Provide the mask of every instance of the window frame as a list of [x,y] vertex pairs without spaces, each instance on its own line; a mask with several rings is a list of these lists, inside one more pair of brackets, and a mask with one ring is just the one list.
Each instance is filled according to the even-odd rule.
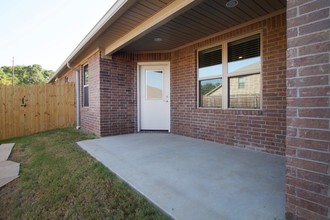
[[[197,62],[196,72],[197,96],[197,104],[196,109],[217,109],[221,110],[225,109],[230,110],[262,110],[263,106],[262,99],[263,101],[263,90],[262,92],[263,84],[262,75],[263,65],[263,39],[262,30],[251,32],[232,38],[213,44],[200,48],[196,50]],[[260,71],[255,72],[251,70],[228,74],[228,44],[235,41],[250,37],[259,34],[260,38]],[[251,108],[229,108],[229,78],[234,77],[243,76],[247,76],[253,74],[257,74],[258,72],[260,75],[259,81],[260,89],[260,107],[255,109]],[[213,48],[214,47],[220,47],[222,50],[222,74],[218,77],[203,77],[199,78],[199,52],[202,51]],[[204,107],[200,106],[200,100],[199,81],[207,79],[216,79],[221,77],[223,89],[222,92],[222,107]]]
[[[83,71],[82,78],[82,82],[83,80],[82,85],[83,85],[82,98],[83,99],[82,104],[83,107],[89,107],[89,67],[88,63],[83,65],[82,66],[82,73]],[[85,99],[85,89],[87,86],[88,94],[88,102],[86,106]],[[86,85],[85,82],[85,70],[87,66],[88,79],[88,83]]]

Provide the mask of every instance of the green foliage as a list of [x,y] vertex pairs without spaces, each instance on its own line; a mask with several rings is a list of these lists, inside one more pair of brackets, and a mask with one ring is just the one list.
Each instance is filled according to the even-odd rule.
[[[27,66],[16,65],[14,69],[15,76],[14,77],[14,83],[17,84],[32,84],[43,83],[47,82],[48,78],[53,74],[53,70],[47,70],[43,69],[41,65],[35,64]],[[1,67],[0,68],[0,85],[10,85],[12,81],[12,67],[10,66],[3,66]]]
[[0,85],[10,85],[11,83],[11,77],[10,79],[6,73],[5,75],[5,73],[1,67],[0,68]]
[[208,93],[213,90],[220,85],[219,83],[213,84],[215,83],[205,83],[207,84],[202,84],[200,88],[200,94],[203,95],[207,94]]

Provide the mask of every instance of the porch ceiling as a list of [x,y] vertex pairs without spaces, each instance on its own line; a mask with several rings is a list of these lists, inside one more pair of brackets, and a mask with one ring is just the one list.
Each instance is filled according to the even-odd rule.
[[[155,51],[170,51],[176,48],[227,29],[254,19],[280,10],[286,8],[286,0],[251,0],[247,1],[239,0],[239,4],[234,8],[227,8],[225,5],[228,0],[117,0],[117,2],[95,26],[61,65],[48,82],[52,82],[58,77],[60,77],[68,71],[67,62],[72,66],[81,65],[81,61],[98,50],[102,51],[106,55],[110,55],[118,51],[132,52]],[[156,38],[161,38],[160,42],[153,41]]]
[[[239,0],[239,4],[233,8],[227,8],[225,5],[227,0],[206,0],[197,5],[161,26],[153,30],[140,38],[129,44],[121,50],[126,52],[135,51],[148,51],[171,50],[186,44],[208,36],[225,30],[232,27],[285,8],[286,6],[286,0],[253,0],[245,1]],[[161,41],[157,42],[153,39],[161,38]]]

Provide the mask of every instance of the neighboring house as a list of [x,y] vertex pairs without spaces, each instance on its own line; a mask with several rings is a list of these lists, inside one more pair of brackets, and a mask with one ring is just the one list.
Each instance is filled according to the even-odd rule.
[[[247,75],[236,77],[230,78],[229,83],[230,95],[228,98],[228,108],[239,108],[256,109],[260,109],[260,74],[250,74],[252,75]],[[212,90],[207,92],[205,95],[201,94],[200,105],[207,107],[222,107],[222,99],[223,93],[222,88],[222,84],[211,87]],[[205,87],[212,84],[206,84]],[[205,88],[206,91],[209,88]]]
[[[113,135],[138,132],[142,130],[165,130],[174,133],[279,155],[286,155],[287,159],[286,205],[287,219],[328,219],[330,214],[329,205],[329,150],[330,146],[329,120],[330,116],[329,101],[329,1],[265,0],[239,0],[237,7],[226,7],[226,0],[119,0],[115,4],[62,64],[49,82],[74,81],[77,86],[77,124],[83,129],[101,136]],[[221,98],[214,106],[203,103],[201,98],[218,86],[222,91],[212,91]],[[254,99],[254,104],[243,104],[246,99]]]

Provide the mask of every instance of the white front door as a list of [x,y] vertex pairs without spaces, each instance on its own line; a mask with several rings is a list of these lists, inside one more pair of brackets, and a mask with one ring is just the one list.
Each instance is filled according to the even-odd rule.
[[170,76],[169,65],[164,64],[162,65],[144,65],[140,66],[140,130],[170,130]]

